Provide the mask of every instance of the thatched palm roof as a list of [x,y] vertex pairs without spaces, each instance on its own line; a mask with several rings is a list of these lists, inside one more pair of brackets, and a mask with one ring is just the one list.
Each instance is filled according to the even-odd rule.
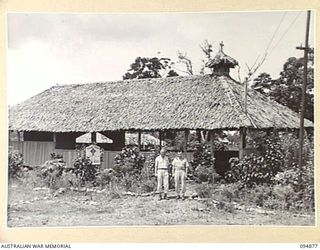
[[[68,132],[72,131],[87,132],[111,130],[154,130],[177,129],[237,129],[241,127],[262,128],[299,128],[299,117],[297,113],[264,96],[253,90],[248,90],[247,115],[243,109],[243,86],[238,83],[228,76],[206,75],[202,76],[195,76],[132,80],[98,83],[55,86],[25,101],[10,108],[9,121],[10,130]],[[305,127],[313,126],[312,122],[305,120]]]
[[216,56],[209,61],[206,65],[206,66],[210,68],[214,68],[217,65],[222,64],[227,65],[232,68],[239,64],[238,63],[236,60],[231,57],[227,55],[221,50],[216,54]]

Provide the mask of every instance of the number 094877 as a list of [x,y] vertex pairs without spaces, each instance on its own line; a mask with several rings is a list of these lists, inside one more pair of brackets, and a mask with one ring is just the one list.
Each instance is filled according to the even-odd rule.
[[303,249],[311,249],[318,248],[318,244],[300,244],[300,248]]

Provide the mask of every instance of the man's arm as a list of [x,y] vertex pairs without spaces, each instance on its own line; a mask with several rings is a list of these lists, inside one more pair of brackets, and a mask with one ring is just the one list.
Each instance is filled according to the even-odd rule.
[[189,166],[189,164],[187,159],[185,159],[186,169],[186,177],[188,172]]
[[175,174],[175,158],[172,162],[172,176],[176,175]]

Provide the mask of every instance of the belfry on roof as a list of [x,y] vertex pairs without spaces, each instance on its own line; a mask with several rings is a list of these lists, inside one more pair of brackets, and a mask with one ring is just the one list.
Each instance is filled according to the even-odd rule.
[[214,75],[224,75],[229,76],[230,68],[233,68],[238,65],[238,62],[236,60],[229,56],[224,53],[223,49],[224,45],[223,42],[221,42],[219,51],[214,58],[209,61],[206,65],[209,68],[211,68]]

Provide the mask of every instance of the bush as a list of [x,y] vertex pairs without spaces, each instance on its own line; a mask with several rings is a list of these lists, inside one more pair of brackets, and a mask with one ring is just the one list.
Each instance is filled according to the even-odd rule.
[[85,156],[86,155],[82,152],[80,152],[79,154],[78,152],[78,156],[74,161],[74,163],[72,171],[80,180],[82,184],[87,183],[85,182],[90,182],[94,183],[94,182],[96,179],[98,172],[98,166],[92,164],[91,160]]
[[115,180],[114,172],[113,169],[106,169],[98,173],[95,183],[97,183],[95,184],[101,187],[111,186],[111,185]]
[[213,185],[211,185],[207,183],[203,183],[198,185],[195,187],[195,190],[199,198],[211,198],[213,194],[213,190],[214,190],[212,186]]
[[283,167],[284,161],[284,157],[283,153],[281,149],[281,145],[277,138],[275,136],[266,139],[263,144],[260,155],[252,154],[244,156],[242,159],[234,158],[230,158],[231,170],[225,173],[225,179],[229,182],[240,182],[243,187],[251,187],[255,185],[266,184],[272,184],[275,176]]
[[152,179],[146,179],[142,180],[141,187],[141,192],[146,193],[154,192],[156,190],[157,186],[157,182],[155,178],[150,178]]
[[144,165],[145,159],[145,157],[141,154],[140,153],[137,147],[125,147],[120,153],[115,156],[114,161],[115,161],[114,170],[117,177],[125,177],[125,175],[129,173],[132,175],[141,174],[142,169]]
[[49,188],[54,189],[59,188],[58,184],[57,183],[58,177],[59,179],[66,168],[66,165],[62,158],[58,158],[56,159],[52,159],[47,161],[42,165],[40,170],[41,176]]
[[194,152],[193,159],[191,162],[192,170],[188,172],[191,179],[195,179],[198,183],[205,182],[213,182],[215,178],[216,180],[220,176],[215,172],[214,167],[214,158],[210,151],[210,149],[207,145],[203,144],[205,145],[199,145],[196,147],[196,151]]
[[113,167],[115,177],[116,177],[119,184],[127,190],[135,189],[139,187],[140,183],[142,170],[144,166],[145,161],[145,157],[140,153],[137,147],[125,147],[120,153],[116,155],[114,160],[115,162],[114,169]]
[[23,162],[24,164],[23,156],[22,154],[16,151],[11,151],[10,149],[8,156],[8,172],[9,178],[16,178],[21,176],[23,172]]

